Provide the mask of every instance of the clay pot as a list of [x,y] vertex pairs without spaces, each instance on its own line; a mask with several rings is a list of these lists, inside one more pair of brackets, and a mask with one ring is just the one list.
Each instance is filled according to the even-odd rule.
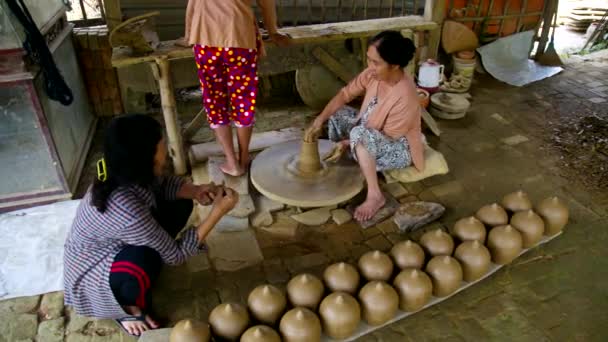
[[316,310],[316,309],[322,298],[324,293],[324,287],[321,281],[315,276],[311,274],[300,274],[290,280],[287,285],[287,294],[290,302],[295,306],[300,306]]
[[527,194],[520,190],[519,191],[508,194],[504,196],[501,202],[502,206],[506,209],[510,211],[515,212],[532,209],[532,204]]
[[475,57],[475,51],[467,50],[463,50],[465,51],[460,51],[456,53],[456,56],[461,59],[474,59]]
[[495,263],[504,265],[509,263],[519,255],[523,246],[523,241],[521,233],[510,225],[499,226],[492,229],[489,234],[487,245],[491,253],[493,263]]
[[369,325],[376,326],[381,325],[393,318],[398,308],[399,302],[399,296],[393,287],[384,282],[378,281],[373,281],[366,284],[359,293],[359,300],[361,304],[363,318]]
[[226,304],[221,304],[215,307],[210,314],[209,321],[214,334],[225,339],[233,341],[237,340],[241,334],[245,331],[249,324],[249,316],[246,308],[237,303],[224,303]]
[[342,339],[348,337],[356,331],[361,319],[361,310],[358,302],[354,297],[344,292],[334,292],[325,298],[320,305],[319,312],[321,319],[324,332],[329,336],[335,339]]
[[544,222],[541,217],[531,210],[517,212],[513,215],[510,222],[510,225],[517,229],[521,233],[523,241],[523,248],[529,248],[535,246],[542,238],[545,228]]
[[436,230],[427,232],[421,237],[420,242],[422,246],[431,256],[446,255],[451,255],[453,251],[454,247],[454,242],[451,236],[442,230],[437,228]]
[[360,257],[358,264],[361,274],[369,281],[375,280],[388,281],[392,274],[393,270],[393,262],[389,256],[381,251],[375,250],[366,253]]
[[420,269],[424,266],[425,255],[423,250],[421,246],[414,242],[410,240],[406,240],[398,243],[391,249],[390,253],[395,263],[400,269],[411,268],[416,268]]
[[474,281],[480,278],[488,272],[491,262],[491,256],[489,251],[482,243],[477,240],[472,241],[463,241],[456,249],[454,256],[460,263],[463,270],[464,280],[468,282]]
[[286,299],[281,290],[271,285],[262,285],[255,288],[248,296],[248,305],[254,318],[266,324],[273,325],[279,320],[286,307]]
[[419,88],[417,88],[417,91],[418,97],[421,107],[426,108],[427,108],[430,102],[430,96],[429,92],[423,89]]
[[360,277],[357,269],[353,266],[344,262],[340,262],[331,265],[326,268],[323,275],[324,280],[326,285],[330,291],[335,292],[342,291],[351,294],[355,294],[358,288]]
[[210,330],[208,324],[195,320],[190,319],[186,319],[178,322],[172,329],[169,339],[169,342],[206,342],[210,341]]
[[321,338],[321,322],[315,313],[307,308],[297,307],[287,312],[281,319],[279,329],[284,342],[319,342]]
[[450,256],[445,255],[443,256],[434,256],[429,262],[426,267],[426,271],[429,275],[433,284],[433,294],[438,297],[444,297],[449,295],[456,291],[461,285],[463,278],[463,271],[458,261]]
[[460,219],[455,224],[453,228],[453,233],[456,237],[462,241],[470,241],[477,240],[484,244],[486,236],[486,229],[483,223],[476,218],[472,216]]
[[416,311],[422,308],[430,300],[433,289],[432,281],[426,273],[417,269],[405,269],[398,274],[393,283],[399,294],[399,308],[404,311]]
[[273,329],[267,326],[263,325],[259,325],[249,328],[242,336],[239,342],[281,342],[281,339],[278,333]]
[[508,222],[508,216],[505,210],[501,206],[496,203],[484,206],[478,210],[475,216],[483,223],[489,226],[493,226],[506,225]]
[[569,218],[569,211],[566,206],[558,197],[554,196],[543,200],[537,205],[536,212],[542,217],[545,222],[545,235],[550,236],[554,235],[560,232],[567,223]]

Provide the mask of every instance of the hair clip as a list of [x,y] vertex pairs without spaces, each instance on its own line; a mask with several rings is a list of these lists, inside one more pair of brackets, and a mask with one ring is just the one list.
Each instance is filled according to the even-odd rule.
[[107,170],[105,160],[106,159],[102,158],[97,162],[97,177],[99,181],[104,182],[107,180]]

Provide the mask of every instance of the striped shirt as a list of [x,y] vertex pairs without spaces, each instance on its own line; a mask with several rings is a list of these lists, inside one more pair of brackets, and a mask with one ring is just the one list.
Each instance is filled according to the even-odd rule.
[[127,245],[148,246],[159,253],[164,263],[171,265],[181,264],[189,257],[205,250],[205,246],[200,246],[194,229],[187,229],[178,241],[174,239],[152,217],[151,208],[155,206],[156,198],[174,200],[178,191],[183,183],[183,179],[176,177],[163,177],[158,180],[157,184],[149,189],[138,186],[120,187],[112,192],[107,201],[107,210],[102,214],[91,203],[91,188],[81,202],[65,244],[64,271],[65,304],[73,307],[77,313],[86,316],[100,318],[120,318],[128,316],[114,297],[109,281],[110,269],[116,255]]

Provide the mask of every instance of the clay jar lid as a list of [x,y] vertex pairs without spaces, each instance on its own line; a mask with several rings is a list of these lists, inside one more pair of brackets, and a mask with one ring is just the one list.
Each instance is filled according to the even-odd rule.
[[326,286],[333,292],[342,291],[351,294],[355,294],[358,288],[360,279],[359,273],[355,267],[345,262],[339,262],[341,263],[336,263],[329,266],[325,269],[323,276]]
[[378,281],[373,281],[366,284],[359,293],[359,300],[362,306],[363,319],[370,325],[375,326],[381,325],[393,318],[398,308],[399,302],[399,296],[393,287],[384,282]]
[[487,225],[492,226],[506,225],[508,222],[508,216],[505,210],[501,206],[496,203],[484,206],[480,208],[477,212],[475,216],[482,222]]
[[464,280],[470,282],[479,279],[488,272],[491,262],[491,256],[489,251],[482,243],[477,240],[472,241],[463,241],[456,249],[454,256],[460,263],[463,269]]
[[324,287],[321,281],[316,276],[306,273],[298,275],[290,280],[287,285],[287,292],[289,300],[294,306],[300,306],[309,308],[315,311],[323,296]]
[[259,321],[273,326],[280,318],[286,307],[286,299],[284,294],[277,288],[271,285],[262,285],[255,288],[248,296],[248,305],[253,316]]
[[430,300],[433,288],[432,281],[426,273],[417,269],[405,269],[398,274],[393,283],[399,294],[400,301],[399,308],[404,311],[416,311],[422,308]]
[[441,229],[437,229],[435,230],[426,232],[420,239],[420,243],[425,250],[432,256],[445,255],[451,255],[453,251],[454,247],[454,243],[452,237]]
[[324,332],[329,336],[335,339],[342,339],[347,337],[354,333],[360,323],[361,317],[361,310],[358,302],[354,297],[344,292],[335,292],[324,298],[320,305],[319,312],[321,319]]
[[285,342],[319,342],[321,338],[321,324],[319,319],[315,313],[307,308],[297,307],[287,312],[281,319],[279,329],[281,333],[282,337]]
[[232,341],[237,340],[239,337],[246,329],[249,324],[249,316],[247,310],[241,305],[237,303],[224,303],[226,304],[221,304],[215,307],[210,314],[209,320],[213,333],[218,336]]
[[551,236],[560,232],[567,223],[569,218],[569,211],[567,207],[558,197],[554,196],[555,197],[546,198],[537,205],[536,212],[542,217],[545,222],[545,235]]
[[518,256],[522,249],[523,245],[523,240],[521,234],[516,229],[509,225],[504,226],[499,226],[492,229],[489,234],[487,245],[491,253],[492,259],[493,262],[499,264],[508,264]]
[[263,325],[259,325],[249,328],[242,336],[239,342],[281,342],[281,339],[278,333],[273,329],[267,326]]
[[210,339],[210,330],[208,324],[206,324],[197,320],[187,319],[178,322],[172,329],[170,335],[169,342],[208,342]]
[[386,281],[391,277],[393,270],[393,263],[390,257],[386,254],[378,250],[374,250],[366,253],[360,257],[358,264],[361,274],[369,281],[375,280]]
[[445,256],[434,256],[429,262],[426,267],[426,271],[431,278],[433,285],[433,294],[438,297],[444,297],[450,295],[460,287],[463,279],[463,273],[462,268],[457,260],[447,255]]
[[504,208],[513,212],[515,212],[532,209],[532,204],[527,194],[520,190],[506,195],[502,199],[501,203]]
[[530,248],[537,244],[542,238],[545,228],[542,218],[531,210],[516,212],[511,218],[510,225],[517,229],[521,233],[523,241],[523,248]]
[[425,255],[423,250],[421,246],[414,242],[410,240],[405,240],[407,241],[402,241],[393,246],[390,253],[395,263],[400,269],[411,268],[422,268],[424,264]]
[[487,233],[486,229],[483,223],[476,218],[472,216],[469,217],[460,219],[455,224],[453,228],[453,233],[456,237],[462,241],[470,241],[477,240],[484,244]]

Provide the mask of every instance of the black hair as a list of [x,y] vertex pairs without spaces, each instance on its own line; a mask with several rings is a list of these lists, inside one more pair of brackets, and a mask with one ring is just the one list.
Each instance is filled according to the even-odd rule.
[[117,117],[111,121],[106,131],[103,150],[106,167],[107,179],[103,181],[96,178],[92,188],[92,197],[91,204],[103,213],[107,207],[107,199],[115,189],[121,186],[135,185],[148,186],[152,184],[155,178],[154,171],[154,159],[157,147],[162,138],[162,132],[161,125],[151,117],[138,114]]
[[414,56],[416,48],[413,42],[408,38],[403,37],[399,32],[390,30],[381,32],[369,40],[369,45],[374,45],[378,51],[379,54],[384,61],[391,65],[398,65],[403,68],[403,67],[407,66]]

